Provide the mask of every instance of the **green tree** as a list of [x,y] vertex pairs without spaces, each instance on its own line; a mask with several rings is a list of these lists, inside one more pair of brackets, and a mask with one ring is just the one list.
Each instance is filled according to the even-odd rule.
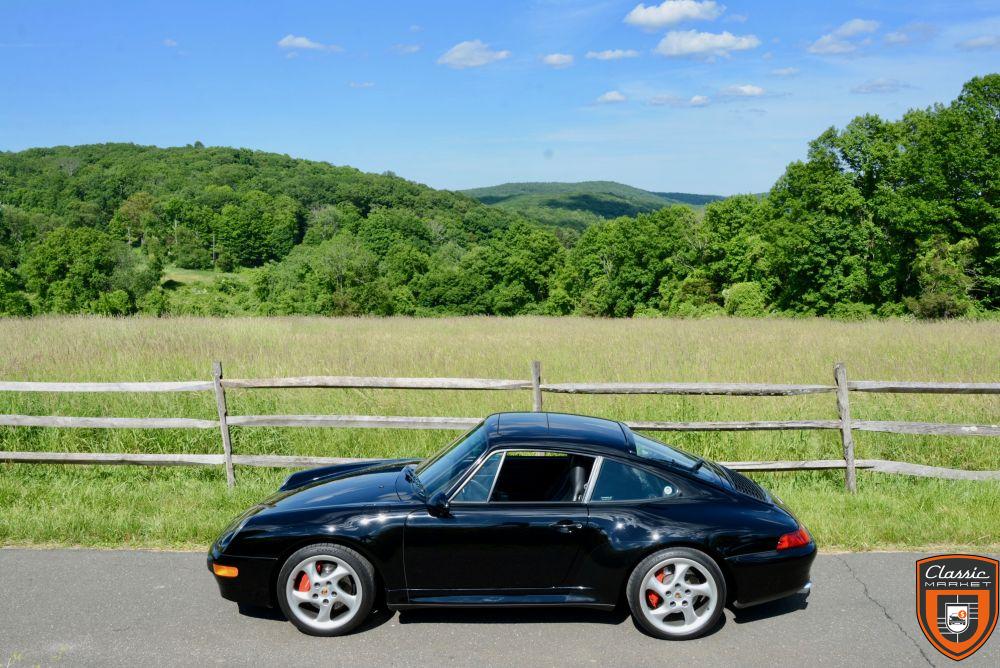
[[224,204],[217,220],[218,236],[218,245],[240,266],[252,267],[260,265],[267,261],[283,258],[289,253],[300,237],[300,213],[297,203],[286,195],[272,197],[266,193],[254,190],[241,195],[237,204]]
[[116,268],[121,250],[109,235],[96,229],[85,228],[58,228],[45,236],[42,241],[32,248],[21,268],[28,289],[36,293],[43,309],[66,313],[86,311],[101,292],[109,290],[111,285],[111,277]]
[[945,318],[965,315],[975,307],[970,295],[976,283],[969,271],[974,262],[977,245],[975,239],[965,239],[950,245],[942,234],[920,244],[920,252],[914,266],[920,288],[920,294],[907,300],[907,307],[920,318]]
[[773,250],[763,236],[767,222],[764,202],[754,195],[738,195],[707,205],[703,221],[704,247],[702,261],[705,278],[710,281],[714,293],[718,292],[731,283],[753,281],[770,285],[770,262]]
[[655,308],[660,299],[659,288],[664,278],[681,279],[693,270],[702,251],[699,222],[688,207],[674,206],[649,214],[641,214],[635,218],[619,218],[595,224],[585,231],[567,257],[564,269],[558,274],[558,284],[576,305],[576,309],[580,314],[624,317],[631,316],[639,306]]
[[881,234],[866,210],[864,197],[855,186],[850,175],[842,171],[835,145],[836,133],[832,128],[810,145],[809,161],[792,163],[765,200],[769,219],[764,239],[773,249],[768,264],[770,275],[768,282],[773,302],[778,308],[806,313],[825,314],[838,302],[867,302],[886,269],[876,261],[874,250],[881,241]]
[[0,316],[26,316],[31,314],[31,305],[23,291],[19,281],[15,275],[4,269],[0,268]]

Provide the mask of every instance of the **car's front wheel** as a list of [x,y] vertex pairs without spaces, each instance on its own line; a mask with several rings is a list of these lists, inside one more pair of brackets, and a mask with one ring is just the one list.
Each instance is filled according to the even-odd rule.
[[675,548],[661,551],[647,557],[632,572],[627,585],[627,597],[635,622],[650,634],[664,639],[688,639],[697,637],[714,628],[723,612],[726,595],[726,584],[722,572],[712,558],[697,550],[686,548]]
[[367,617],[372,608],[375,596],[374,569],[365,558],[353,550],[336,544],[314,544],[298,550],[287,559],[280,571],[277,582],[277,598],[283,614],[300,630],[314,636],[335,636],[347,634],[359,626]]

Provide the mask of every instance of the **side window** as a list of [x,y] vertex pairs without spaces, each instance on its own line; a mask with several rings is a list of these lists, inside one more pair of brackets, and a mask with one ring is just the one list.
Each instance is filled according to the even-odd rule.
[[544,451],[510,451],[505,455],[490,498],[490,502],[581,502],[585,498],[587,482],[594,464],[593,457],[560,452]]
[[487,459],[473,476],[469,479],[458,493],[453,497],[452,501],[457,502],[478,503],[487,502],[497,472],[503,457],[503,453],[496,453]]
[[671,497],[677,494],[676,486],[664,478],[641,469],[612,460],[606,459],[601,464],[591,501],[596,502],[646,500]]

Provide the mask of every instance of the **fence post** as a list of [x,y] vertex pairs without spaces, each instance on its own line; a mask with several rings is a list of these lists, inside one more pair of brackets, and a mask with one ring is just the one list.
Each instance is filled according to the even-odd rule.
[[851,493],[856,493],[856,476],[854,444],[851,428],[851,420],[847,380],[846,367],[843,362],[837,362],[834,368],[834,374],[836,386],[837,407],[840,420],[840,428],[843,451],[846,466],[845,471],[845,487]]
[[538,412],[542,411],[541,374],[541,362],[536,360],[531,362],[533,402],[533,411]]
[[224,387],[221,382],[223,374],[221,362],[217,361],[213,363],[213,374],[215,394],[224,454],[227,485],[231,488],[235,486],[235,481],[230,433],[228,422],[228,413]]

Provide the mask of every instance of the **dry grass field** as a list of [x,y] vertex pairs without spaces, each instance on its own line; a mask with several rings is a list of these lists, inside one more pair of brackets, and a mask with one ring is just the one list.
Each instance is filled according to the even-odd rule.
[[[1000,322],[838,322],[818,319],[604,320],[569,318],[325,319],[321,318],[169,319],[63,317],[0,320],[0,380],[97,381],[210,379],[212,360],[222,360],[227,378],[314,375],[461,376],[528,379],[530,360],[541,360],[544,381],[679,381],[831,383],[833,362],[844,361],[853,380],[1000,381]],[[203,547],[240,508],[265,496],[279,484],[288,471],[237,468],[237,490],[226,490],[222,470],[0,464],[0,544],[56,544]],[[860,473],[858,496],[844,494],[842,472],[754,475],[785,499],[826,548],[871,549],[946,545],[995,550],[1000,544],[1000,483],[947,481]],[[495,411],[531,409],[530,392],[311,390],[230,390],[230,414],[297,413],[482,416]],[[635,420],[835,419],[833,394],[797,397],[545,396],[545,409]],[[426,454],[454,436],[447,431],[233,428],[234,452],[339,456],[397,456]],[[214,430],[103,430],[0,427],[0,450],[220,453],[220,439]],[[0,413],[93,416],[165,416],[215,418],[214,396],[204,393],[154,395],[0,393]],[[702,455],[722,460],[838,458],[838,433],[832,432],[665,434],[659,437]],[[855,433],[858,457],[891,459],[968,469],[1000,469],[1000,439]],[[1000,420],[1000,396],[860,394],[852,394],[852,412],[856,418],[997,424]]]

